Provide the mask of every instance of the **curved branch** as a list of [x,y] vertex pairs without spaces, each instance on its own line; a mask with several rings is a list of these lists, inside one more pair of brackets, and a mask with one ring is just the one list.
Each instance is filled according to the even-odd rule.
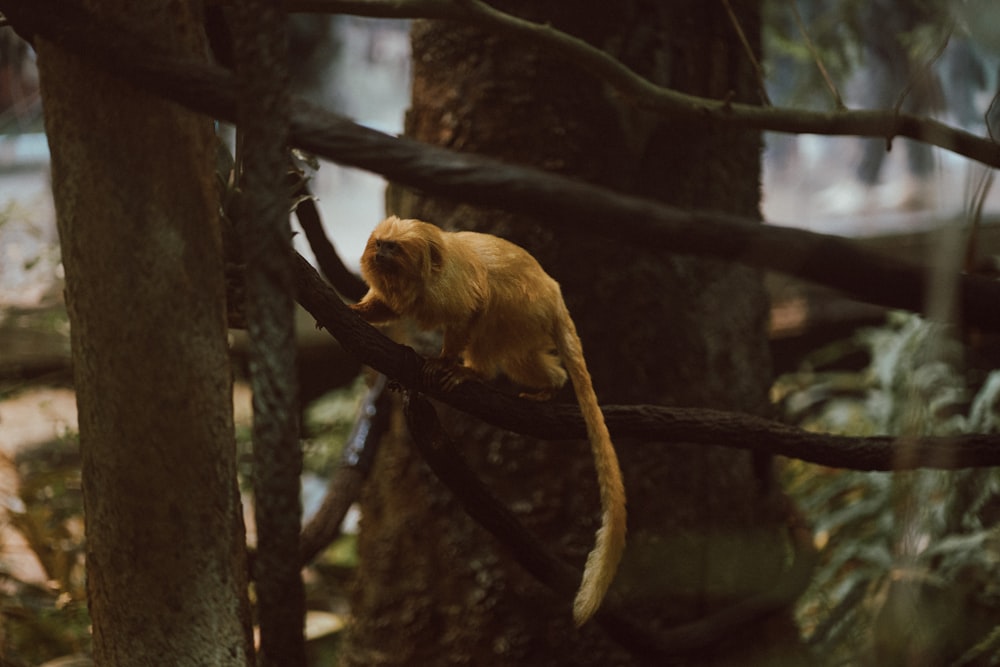
[[367,286],[362,279],[347,268],[325,231],[316,202],[307,184],[301,183],[294,194],[299,200],[295,207],[295,214],[306,237],[320,269],[328,281],[344,296],[353,301],[359,301],[367,291]]
[[893,110],[813,111],[776,107],[761,107],[693,96],[659,86],[640,76],[607,53],[582,40],[548,26],[534,23],[497,10],[478,0],[288,0],[289,11],[339,13],[385,18],[421,18],[454,20],[504,32],[540,45],[589,71],[616,90],[624,98],[635,106],[662,115],[714,120],[748,128],[798,134],[847,135],[882,138],[888,141],[900,136],[924,142],[994,167],[1000,167],[1000,145],[988,138],[978,136],[935,120]]
[[[642,442],[642,446],[663,446],[678,442],[719,446],[785,456],[827,466],[864,471],[910,470],[919,468],[954,469],[1000,465],[1000,435],[968,435],[955,437],[902,440],[893,436],[853,437],[818,434],[759,417],[707,409],[643,406],[602,406],[609,429],[619,446],[631,446],[630,437]],[[551,440],[586,439],[586,428],[578,407],[573,404],[542,404],[505,394],[485,384],[470,381],[453,391],[444,390],[440,382],[429,382],[422,372],[424,361],[413,349],[393,342],[354,315],[304,258],[298,257],[295,272],[296,294],[300,304],[355,357],[406,387],[426,394],[492,424],[511,431]]]
[[[705,211],[686,211],[539,170],[457,152],[383,134],[298,100],[293,106],[290,135],[294,145],[339,163],[378,173],[399,184],[473,204],[534,216],[554,228],[589,233],[670,253],[715,257],[778,271],[832,287],[869,303],[920,312],[927,300],[927,270],[921,266],[871,252],[843,238],[786,227],[763,225],[752,219]],[[197,64],[157,52],[124,30],[97,18],[74,2],[54,0],[0,0],[0,9],[22,32],[39,34],[82,56],[95,60],[130,82],[217,118],[234,121],[235,87],[230,73],[220,68]],[[959,274],[955,280],[962,322],[1000,332],[1000,282],[982,277]]]

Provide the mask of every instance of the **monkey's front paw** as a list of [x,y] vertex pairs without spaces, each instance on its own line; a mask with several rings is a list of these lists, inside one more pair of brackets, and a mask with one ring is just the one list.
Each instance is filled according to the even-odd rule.
[[478,377],[474,371],[462,365],[457,359],[451,358],[426,359],[422,370],[424,382],[431,385],[439,383],[448,391],[467,381]]

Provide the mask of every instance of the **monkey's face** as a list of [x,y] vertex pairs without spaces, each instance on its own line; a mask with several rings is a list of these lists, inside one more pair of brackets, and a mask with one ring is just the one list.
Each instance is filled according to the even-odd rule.
[[402,220],[391,216],[378,225],[369,238],[361,262],[362,275],[371,285],[384,290],[398,290],[407,282],[424,282],[441,264],[440,231],[434,226],[414,220]]
[[378,272],[393,274],[400,272],[402,265],[407,263],[407,256],[401,249],[398,242],[387,239],[380,239],[373,235],[369,240],[365,255],[370,257]]

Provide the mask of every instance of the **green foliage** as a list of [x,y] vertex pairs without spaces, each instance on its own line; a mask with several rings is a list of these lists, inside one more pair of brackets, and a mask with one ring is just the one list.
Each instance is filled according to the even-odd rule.
[[825,3],[797,3],[798,16],[801,20],[801,29],[796,18],[795,0],[765,0],[763,38],[768,86],[776,104],[784,106],[832,108],[833,102],[816,61],[817,57],[838,87],[843,85],[860,60],[860,33],[857,0],[843,0]]
[[357,418],[361,403],[367,391],[367,386],[363,377],[359,376],[352,385],[329,392],[308,406],[304,414],[303,430],[307,437],[304,443],[304,469],[324,477],[329,475],[339,459],[345,443]]
[[3,616],[3,654],[8,664],[36,664],[62,656],[86,653],[90,648],[89,619],[86,608],[83,554],[83,518],[78,445],[75,437],[53,441],[21,453],[11,462],[18,476],[18,494],[7,511],[11,527],[19,532],[41,566],[47,581],[44,586],[20,580],[6,567],[0,597],[0,610]]
[[[842,93],[853,75],[866,65],[865,41],[880,31],[888,31],[892,26],[873,27],[866,24],[873,0],[835,0],[831,2],[803,2],[799,0],[765,0],[763,37],[767,66],[767,81],[775,103],[786,106],[826,109],[833,107],[833,99],[821,74],[818,62],[825,68],[834,84]],[[954,25],[951,19],[951,2],[947,0],[905,0],[898,3],[897,11],[915,17],[916,26],[907,32],[896,36],[909,54],[916,72],[926,70],[937,57],[947,41]],[[884,42],[892,38],[890,34],[882,34],[879,41]]]
[[[885,655],[899,657],[917,651],[949,661],[985,637],[1000,618],[1000,473],[991,469],[950,472],[863,473],[833,470],[791,461],[784,466],[785,485],[812,523],[822,561],[809,591],[800,602],[799,617],[811,644],[833,664],[861,664],[877,655],[879,664],[893,664]],[[811,360],[827,365],[836,355],[868,350],[872,362],[860,372],[828,370],[821,372],[807,366],[799,373],[779,379],[774,391],[792,420],[811,429],[852,435],[899,434],[900,456],[906,456],[906,437],[925,435],[947,436],[968,432],[997,432],[1000,415],[1000,372],[992,371],[981,386],[969,387],[964,373],[962,347],[945,328],[909,315],[897,315],[883,328],[864,331],[854,339],[822,351]]]

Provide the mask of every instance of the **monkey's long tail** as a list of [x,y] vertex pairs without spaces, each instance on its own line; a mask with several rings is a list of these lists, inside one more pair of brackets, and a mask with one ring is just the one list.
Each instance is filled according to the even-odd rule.
[[585,362],[581,342],[567,310],[556,339],[557,349],[573,385],[578,402],[585,421],[597,473],[602,511],[602,523],[596,534],[596,542],[587,559],[580,588],[575,599],[573,613],[576,624],[580,626],[592,617],[599,607],[614,577],[625,546],[626,521],[625,494],[621,471]]

